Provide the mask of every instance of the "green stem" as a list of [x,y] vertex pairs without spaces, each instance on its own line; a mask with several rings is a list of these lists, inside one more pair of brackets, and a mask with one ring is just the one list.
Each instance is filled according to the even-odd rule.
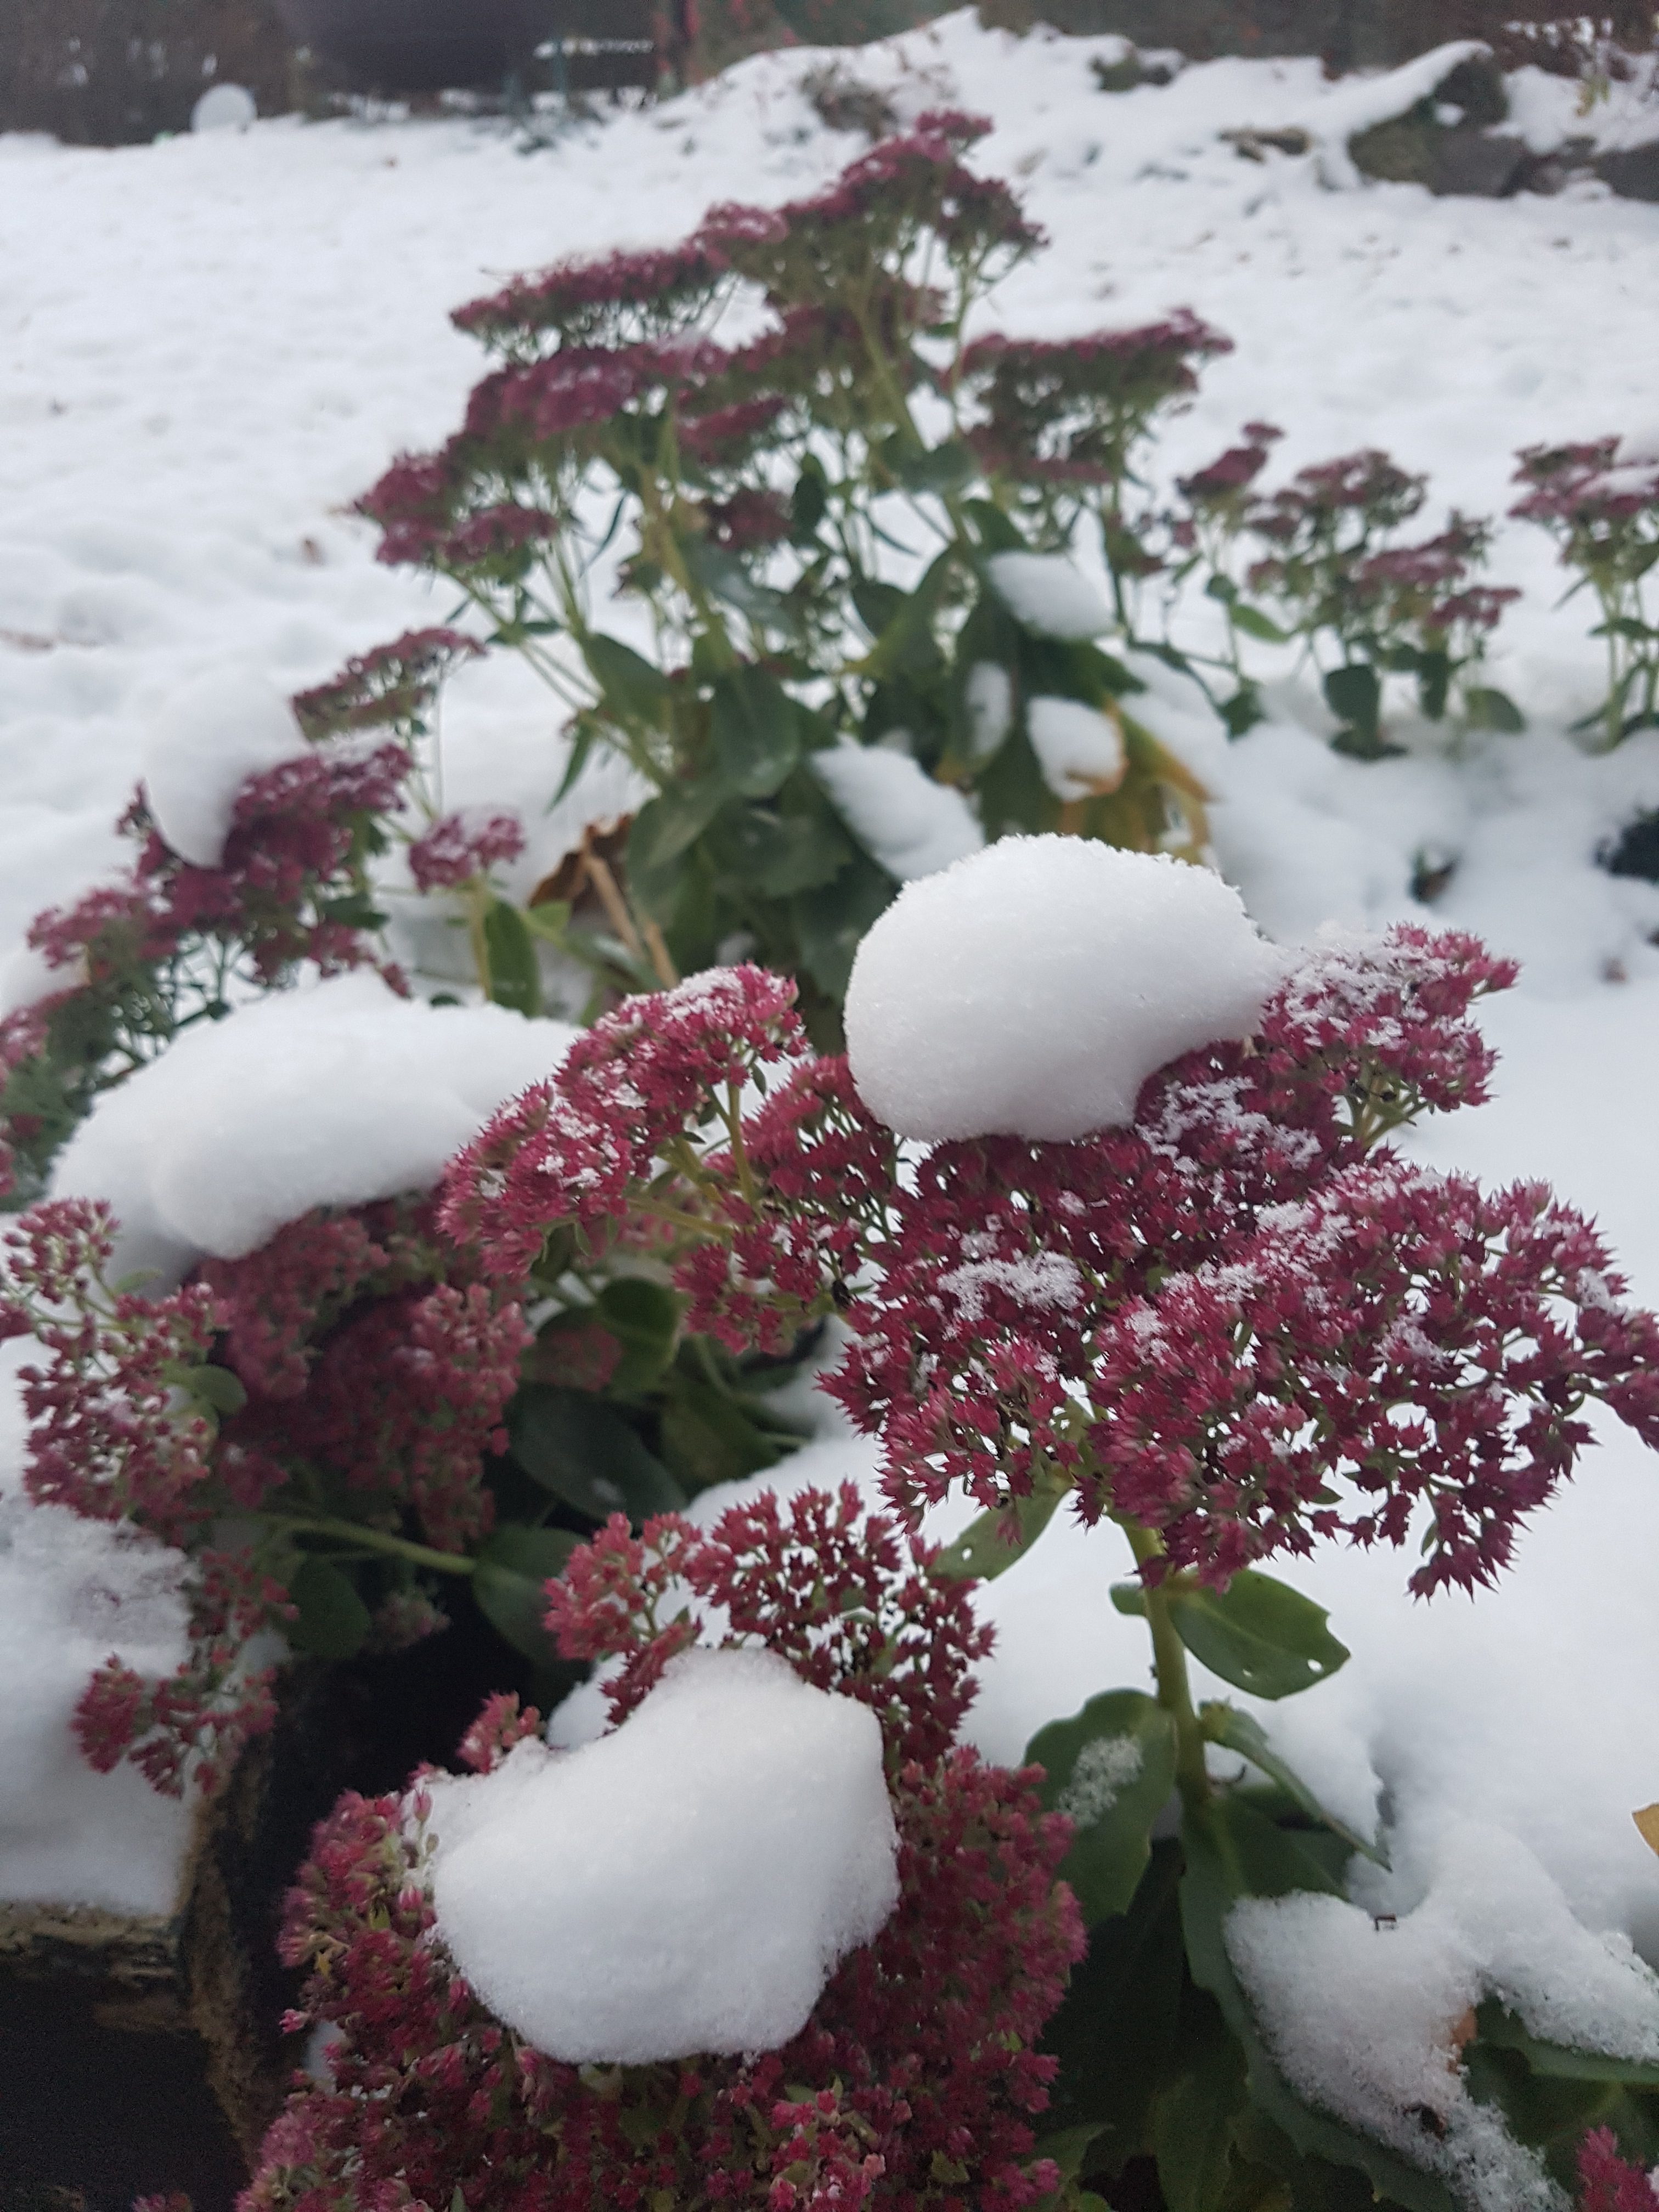
[[[1206,1739],[1192,1698],[1186,1651],[1174,1622],[1170,1585],[1145,1586],[1146,1615],[1151,1631],[1158,1698],[1174,1722],[1176,1736],[1176,1784],[1187,1810],[1195,1812],[1207,1803],[1212,1793],[1206,1758]],[[1132,1523],[1123,1525],[1138,1566],[1162,1556],[1163,1546],[1155,1533]]]
[[470,1556],[448,1553],[358,1523],[327,1517],[305,1517],[270,1515],[263,1516],[271,1527],[286,1532],[329,1536],[441,1572],[469,1577],[476,1571],[477,1561]]

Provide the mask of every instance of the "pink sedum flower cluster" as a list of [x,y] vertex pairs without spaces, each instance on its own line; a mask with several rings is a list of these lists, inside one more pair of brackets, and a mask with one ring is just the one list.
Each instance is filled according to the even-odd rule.
[[[151,1683],[113,1658],[95,1674],[77,1711],[77,1735],[90,1764],[104,1771],[129,1757],[166,1793],[217,1786],[241,1745],[272,1722],[274,1667],[248,1664],[249,1640],[293,1617],[286,1582],[294,1555],[270,1547],[273,1527],[237,1517],[314,1511],[319,1495],[353,1500],[367,1524],[398,1533],[407,1515],[427,1545],[454,1553],[488,1532],[492,1512],[482,1461],[505,1443],[502,1419],[530,1334],[520,1304],[478,1279],[434,1238],[428,1201],[398,1201],[303,1218],[241,1261],[206,1261],[179,1291],[156,1298],[108,1287],[114,1226],[103,1206],[62,1200],[34,1207],[8,1233],[0,1292],[0,1338],[33,1335],[47,1358],[22,1370],[23,1404],[33,1425],[24,1477],[30,1496],[96,1518],[126,1522],[190,1555],[191,1654],[173,1680]],[[441,1616],[416,1592],[392,1593],[376,1629],[381,1645],[409,1641],[441,1624]]]
[[[1468,1012],[1475,998],[1514,979],[1472,939],[1404,925],[1380,942],[1320,947],[1291,967],[1249,1044],[1216,1043],[1164,1069],[1144,1087],[1135,1124],[1060,1146],[1000,1138],[939,1146],[905,1169],[837,1060],[803,1060],[787,987],[751,969],[720,971],[600,1022],[555,1080],[501,1113],[452,1170],[442,1206],[452,1235],[477,1241],[488,1267],[526,1271],[555,1227],[602,1237],[638,1207],[676,1225],[675,1280],[690,1302],[687,1323],[732,1346],[777,1349],[823,1313],[841,1311],[851,1340],[827,1387],[884,1446],[888,1494],[910,1516],[958,1484],[994,1510],[1060,1477],[1085,1520],[1116,1516],[1160,1532],[1168,1564],[1221,1585],[1243,1566],[1334,1536],[1368,1545],[1427,1532],[1414,1590],[1487,1583],[1508,1560],[1520,1522],[1547,1498],[1589,1438],[1583,1408],[1598,1399],[1647,1437],[1659,1439],[1659,1323],[1631,1308],[1595,1229],[1537,1185],[1494,1194],[1410,1164],[1381,1139],[1416,1115],[1483,1098],[1492,1059]],[[738,1122],[736,1086],[747,1071],[793,1059],[781,1086]],[[723,1085],[724,1149],[697,1146]]]
[[[321,1829],[288,1910],[283,1955],[310,1975],[292,2029],[332,2028],[328,2082],[300,2085],[270,2132],[242,2212],[342,2212],[464,2203],[476,2212],[580,2212],[672,2204],[680,2212],[1018,2212],[1058,2185],[1057,2169],[1032,2154],[1055,2062],[1034,2047],[1084,1944],[1076,1905],[1055,1871],[1069,1842],[1069,1824],[1038,1809],[1033,1775],[990,1768],[951,1741],[970,1693],[967,1669],[986,1646],[961,1587],[932,1582],[925,1553],[848,1492],[733,1510],[708,1533],[665,1517],[635,1538],[614,1522],[549,1590],[566,1651],[620,1659],[612,1711],[629,1711],[686,1633],[656,1620],[671,1581],[728,1615],[730,1641],[765,1640],[814,1682],[866,1699],[882,1719],[900,1848],[900,1904],[878,1938],[842,1961],[801,2033],[781,2051],[646,2067],[572,2069],[535,2051],[484,2012],[443,1950],[426,1884],[421,1785],[404,1801],[347,1799]],[[495,1699],[470,1733],[462,1755],[486,1767],[534,1723],[510,1700]]]

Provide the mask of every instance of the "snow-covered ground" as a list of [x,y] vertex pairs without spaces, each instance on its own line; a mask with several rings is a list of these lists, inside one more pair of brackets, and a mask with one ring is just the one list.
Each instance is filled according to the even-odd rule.
[[[101,872],[149,729],[183,685],[227,665],[290,690],[447,605],[411,577],[374,566],[369,535],[344,510],[396,452],[445,436],[481,364],[446,312],[512,270],[581,250],[673,237],[712,200],[793,196],[828,179],[862,143],[824,130],[800,92],[803,54],[758,58],[707,88],[525,155],[500,126],[463,120],[265,125],[114,153],[0,140],[0,957],[38,909]],[[1517,446],[1653,428],[1651,301],[1659,294],[1659,210],[1577,184],[1557,198],[1435,201],[1413,186],[1353,186],[1340,155],[1356,88],[1326,87],[1315,63],[1217,62],[1126,95],[1101,93],[1088,63],[1114,43],[984,33],[965,14],[852,61],[907,113],[948,101],[995,117],[976,161],[1018,180],[1054,248],[1010,281],[997,306],[1005,326],[1049,336],[1193,307],[1237,341],[1158,450],[1167,477],[1208,458],[1252,416],[1285,427],[1280,471],[1370,444],[1432,476],[1436,508],[1501,514]],[[1418,860],[1459,863],[1437,911],[1527,957],[1526,981],[1490,1018],[1505,1056],[1494,1103],[1421,1133],[1419,1155],[1497,1181],[1542,1175],[1601,1218],[1641,1295],[1659,1301],[1659,1183],[1651,1102],[1659,1085],[1659,896],[1595,869],[1596,848],[1638,808],[1659,805],[1659,738],[1591,762],[1564,734],[1598,696],[1599,654],[1539,532],[1502,529],[1492,574],[1528,594],[1499,636],[1492,675],[1528,709],[1530,732],[1370,767],[1333,757],[1312,690],[1280,684],[1273,723],[1229,748],[1178,678],[1149,663],[1146,717],[1212,783],[1218,854],[1263,926],[1284,937],[1405,912]],[[1404,1914],[1430,1898],[1455,1991],[1486,1978],[1548,2031],[1566,2033],[1594,1987],[1628,2048],[1659,2046],[1659,1985],[1613,1984],[1601,1930],[1659,1960],[1659,1872],[1628,1816],[1659,1793],[1658,1466],[1620,1432],[1528,1535],[1500,1593],[1413,1606],[1398,1557],[1328,1557],[1299,1575],[1357,1656],[1337,1681],[1262,1717],[1342,1814],[1368,1826],[1385,1789],[1397,1869],[1365,1903]],[[988,1751],[1012,1759],[1036,1725],[1146,1668],[1141,1632],[1105,1601],[1127,1561],[1062,1523],[989,1596],[1002,1636],[974,1726]],[[450,799],[517,804],[534,820],[558,778],[558,742],[544,697],[504,659],[461,678],[447,722]],[[1540,151],[1574,126],[1571,89],[1530,73],[1518,87],[1519,119]],[[1297,124],[1319,141],[1310,155],[1245,161],[1219,132]],[[1495,1899],[1533,1931],[1527,1960],[1505,1951]],[[1606,120],[1615,139],[1659,134],[1659,107]],[[1340,1972],[1369,1973],[1365,1913]],[[0,1867],[19,1864],[0,1814]],[[155,1899],[153,1854],[133,1900]]]

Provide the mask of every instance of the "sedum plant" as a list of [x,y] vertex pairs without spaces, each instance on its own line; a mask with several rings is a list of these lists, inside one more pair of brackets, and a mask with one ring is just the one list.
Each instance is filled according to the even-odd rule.
[[[1244,670],[1241,637],[1285,645],[1299,639],[1320,676],[1324,699],[1340,725],[1334,749],[1365,760],[1395,752],[1383,731],[1389,678],[1409,678],[1425,720],[1514,732],[1524,725],[1512,701],[1480,680],[1488,638],[1518,592],[1476,582],[1491,544],[1491,526],[1453,514],[1444,532],[1418,544],[1400,544],[1396,534],[1425,505],[1427,479],[1402,471],[1387,454],[1370,449],[1302,469],[1281,489],[1263,495],[1255,487],[1281,433],[1270,424],[1246,424],[1243,441],[1179,484],[1185,508],[1174,525],[1177,580],[1207,567],[1206,592],[1225,612],[1234,693],[1221,711],[1236,736],[1261,717],[1259,689]],[[1260,549],[1237,578],[1238,547],[1249,539]]]
[[1567,597],[1589,590],[1600,607],[1601,619],[1593,634],[1605,641],[1608,689],[1603,702],[1578,726],[1598,729],[1603,748],[1611,748],[1638,729],[1659,726],[1659,631],[1646,582],[1659,557],[1659,462],[1640,452],[1621,454],[1622,440],[1609,437],[1583,444],[1534,447],[1521,453],[1516,481],[1528,488],[1511,513],[1547,530],[1557,544],[1562,565],[1577,574]]
[[[988,125],[936,112],[853,164],[829,191],[776,210],[716,207],[680,246],[560,265],[459,310],[454,320],[495,357],[455,435],[437,453],[402,458],[360,504],[382,531],[381,559],[418,565],[453,584],[498,644],[524,654],[569,714],[569,786],[597,746],[624,753],[646,792],[625,855],[633,944],[578,944],[614,984],[672,980],[736,944],[799,978],[808,1024],[830,1042],[857,939],[893,896],[905,866],[844,749],[881,747],[888,779],[908,763],[904,803],[955,823],[956,852],[1006,830],[1065,827],[1139,848],[1197,852],[1204,842],[1203,791],[1123,706],[1136,683],[1095,641],[1111,619],[1062,561],[1000,590],[999,556],[1062,555],[1082,531],[1096,536],[1119,587],[1139,560],[1123,502],[1133,456],[1159,415],[1192,387],[1194,365],[1227,343],[1187,314],[1152,329],[1036,344],[967,330],[997,278],[1042,246],[1009,189],[965,167],[962,153]],[[1033,748],[1032,702],[1058,702],[1091,720],[1092,757],[1069,777]],[[611,582],[633,609],[632,644],[605,626],[597,592]]]

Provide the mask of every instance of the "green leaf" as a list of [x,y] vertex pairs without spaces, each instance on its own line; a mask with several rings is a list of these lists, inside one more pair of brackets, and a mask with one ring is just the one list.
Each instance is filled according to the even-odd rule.
[[880,456],[899,483],[908,492],[921,494],[949,493],[958,489],[978,472],[971,451],[959,442],[950,441],[933,448],[920,447],[908,433],[897,433],[883,444]]
[[1178,1900],[1182,1855],[1178,1844],[1168,1839],[1152,1844],[1151,1860],[1127,1913],[1098,1923],[1089,1931],[1087,1957],[1074,1969],[1062,2003],[1043,2033],[1042,2047],[1060,2062],[1048,2114],[1056,2128],[1091,2124],[1108,2131],[1103,2149],[1114,2172],[1140,2148],[1152,2095],[1166,2076],[1176,2044],[1184,1972],[1184,1947]]
[[[1327,1629],[1328,1612],[1288,1586],[1252,1570],[1236,1574],[1225,1593],[1196,1587],[1182,1588],[1170,1596],[1170,1616],[1189,1652],[1214,1674],[1234,1686],[1265,1698],[1276,1699],[1307,1690],[1336,1673],[1351,1654]],[[1112,1586],[1111,1600],[1120,1613],[1145,1615],[1146,1594],[1139,1582]]]
[[679,1510],[686,1503],[684,1493],[618,1410],[590,1395],[539,1384],[526,1384],[518,1391],[507,1414],[512,1458],[538,1485],[588,1517],[601,1522],[620,1510],[636,1526],[653,1514]]
[[897,884],[877,862],[861,854],[826,885],[796,895],[790,902],[803,963],[821,990],[837,1002],[844,996],[853,963],[861,939],[896,894]]
[[679,539],[680,550],[685,565],[708,595],[761,624],[777,625],[783,622],[786,607],[781,593],[758,582],[738,555],[698,535]]
[[769,897],[783,897],[828,884],[853,857],[854,847],[828,811],[781,815],[757,805],[732,805],[716,817],[711,847],[721,872]]
[[752,799],[770,796],[777,791],[798,763],[800,750],[801,727],[792,701],[773,677],[752,665],[725,672],[714,684],[710,724],[715,757],[726,783],[742,796]]
[[1246,635],[1261,641],[1283,645],[1290,642],[1291,635],[1262,611],[1247,602],[1235,598],[1230,603],[1230,618],[1234,627]]
[[1461,694],[1461,705],[1463,719],[1470,727],[1508,733],[1519,733],[1527,728],[1526,716],[1506,693],[1492,686],[1466,687]]
[[1375,2142],[1302,2101],[1284,2081],[1268,2052],[1227,1954],[1224,1929],[1229,1911],[1243,1896],[1285,1896],[1304,1889],[1340,1895],[1339,1885],[1287,1834],[1242,1800],[1222,1796],[1186,1818],[1182,1833],[1187,1868],[1181,1884],[1182,1919],[1192,1978],[1217,1999],[1227,2024],[1246,2054],[1251,2104],[1285,2134],[1302,2154],[1362,2171],[1377,2195],[1411,2212],[1455,2212],[1452,2196],[1441,2182]]
[[623,1346],[623,1357],[607,1386],[612,1394],[623,1397],[647,1390],[666,1367],[676,1348],[681,1316],[680,1301],[667,1288],[641,1276],[614,1277],[600,1290],[596,1302],[603,1324]]
[[929,1572],[940,1580],[994,1580],[1025,1554],[1047,1527],[1071,1486],[1058,1480],[1035,1488],[1032,1496],[1015,1500],[1010,1507],[981,1513],[933,1563]]
[[1241,738],[1267,718],[1267,712],[1259,688],[1247,683],[1218,709],[1231,739]]
[[648,802],[635,818],[629,837],[627,864],[630,880],[638,875],[659,873],[667,869],[704,833],[727,796],[712,779],[693,784],[678,785]]
[[546,901],[523,911],[523,918],[527,927],[535,937],[557,945],[562,945],[570,925],[573,908],[568,901]]
[[295,1648],[309,1656],[329,1661],[343,1661],[356,1655],[371,1633],[371,1616],[350,1576],[340,1566],[320,1556],[307,1558],[289,1584],[289,1596],[298,1608],[298,1616],[283,1632]]
[[975,525],[982,549],[988,553],[1027,550],[1027,541],[1012,519],[990,500],[975,498],[963,502],[963,511]]
[[582,1539],[568,1531],[508,1525],[498,1527],[479,1551],[471,1588],[479,1607],[498,1632],[518,1651],[542,1665],[557,1662],[557,1645],[544,1626],[547,1607],[545,1584],[559,1577]]
[[1353,663],[1328,673],[1323,679],[1323,694],[1332,713],[1364,740],[1375,744],[1379,734],[1382,697],[1381,681],[1376,668],[1367,662]]
[[1150,1858],[1150,1826],[1164,1808],[1174,1784],[1176,1748],[1173,1721],[1158,1702],[1139,1691],[1119,1690],[1096,1696],[1073,1717],[1050,1723],[1032,1737],[1024,1763],[1041,1765],[1047,1771],[1041,1795],[1046,1808],[1063,1812],[1074,1821],[1076,1832],[1062,1870],[1089,1925],[1127,1911]]
[[911,592],[897,592],[893,586],[863,580],[854,586],[854,596],[862,621],[873,629],[872,617],[881,623],[874,644],[860,666],[865,675],[882,678],[937,667],[943,659],[932,626],[957,562],[954,547],[937,556]]
[[601,634],[589,636],[582,645],[583,656],[608,705],[617,720],[659,726],[672,690],[664,672],[623,641]]
[[216,1415],[228,1419],[240,1412],[246,1405],[248,1393],[239,1377],[228,1369],[211,1364],[172,1370],[169,1379]]
[[1414,655],[1419,705],[1426,720],[1438,722],[1445,715],[1454,666],[1449,653],[1443,650],[1424,650]]
[[1274,1750],[1256,1719],[1229,1704],[1212,1702],[1200,1707],[1200,1717],[1207,1739],[1239,1754],[1278,1784],[1293,1802],[1355,1850],[1382,1867],[1389,1864],[1385,1850],[1365,1840],[1327,1810],[1285,1760]]
[[1168,2212],[1219,2212],[1231,2178],[1235,2130],[1246,2105],[1246,2065],[1243,2050],[1213,2007],[1206,2002],[1202,2008],[1203,2029],[1194,2048],[1182,2054],[1188,2061],[1180,2074],[1154,2100],[1152,2130],[1159,2185]]
[[799,1438],[756,1419],[751,1403],[683,1372],[671,1377],[672,1389],[661,1417],[660,1445],[665,1461],[685,1489],[695,1492],[719,1482],[740,1479],[776,1465]]
[[494,1002],[528,1018],[535,1018],[541,1011],[541,986],[535,939],[521,911],[506,901],[494,901],[484,918],[483,933],[489,973],[489,997]]
[[828,509],[828,487],[823,466],[815,455],[809,454],[804,460],[791,499],[791,536],[796,545],[807,545],[815,537]]
[[1477,2008],[1478,2038],[1485,2045],[1521,2052],[1533,2074],[1553,2079],[1596,2081],[1646,2087],[1659,2087],[1659,2064],[1550,2043],[1534,2037],[1496,2000],[1488,2000]]

